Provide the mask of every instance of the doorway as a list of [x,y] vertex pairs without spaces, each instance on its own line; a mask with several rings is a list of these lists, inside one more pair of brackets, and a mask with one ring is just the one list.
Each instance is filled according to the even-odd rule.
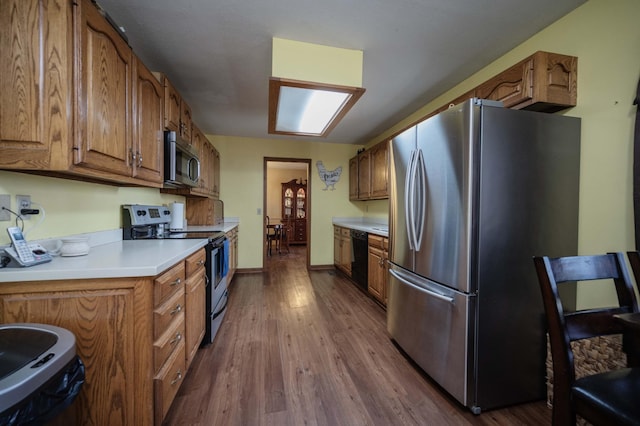
[[[310,266],[311,188],[309,176],[310,172],[311,159],[272,157],[264,157],[263,215],[265,222],[268,216],[270,224],[279,224],[287,221],[291,226],[291,232],[289,236],[290,250],[282,247],[280,251],[272,249],[270,255],[266,229],[263,233],[263,266],[267,268],[270,260],[277,256],[280,261],[285,261],[293,248],[298,255],[303,249],[307,270]],[[285,200],[284,193],[289,188],[295,189],[294,198]]]

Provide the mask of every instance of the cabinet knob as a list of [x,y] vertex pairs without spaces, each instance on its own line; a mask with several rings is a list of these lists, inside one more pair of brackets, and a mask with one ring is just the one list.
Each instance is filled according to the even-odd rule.
[[181,279],[179,278],[177,279],[168,285],[171,285],[169,286],[173,287],[180,284],[181,283]]
[[172,315],[174,315],[182,311],[182,307],[179,303],[170,313]]
[[176,376],[176,378],[171,381],[171,385],[175,385],[177,383],[181,380],[183,376],[181,370],[178,370]]
[[178,343],[182,338],[182,334],[179,332],[177,332],[175,337],[170,342],[171,345],[174,345]]

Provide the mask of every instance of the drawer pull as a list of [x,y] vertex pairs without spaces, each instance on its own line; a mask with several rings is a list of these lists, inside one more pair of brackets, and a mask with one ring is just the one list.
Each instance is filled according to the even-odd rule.
[[177,279],[168,285],[171,285],[169,286],[173,287],[180,284],[181,283],[181,279],[179,278]]
[[174,345],[179,342],[182,338],[182,336],[180,332],[178,332],[175,337],[175,338],[170,341],[170,344],[173,345]]
[[182,307],[179,303],[170,313],[172,315],[174,315],[182,311]]
[[171,385],[174,385],[182,379],[182,373],[179,369],[176,376],[176,378],[171,381]]
[[201,260],[196,263],[200,266],[203,266],[205,263],[205,261],[203,260]]

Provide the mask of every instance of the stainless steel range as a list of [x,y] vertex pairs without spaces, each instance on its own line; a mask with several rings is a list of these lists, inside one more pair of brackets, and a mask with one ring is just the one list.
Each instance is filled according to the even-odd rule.
[[123,240],[174,239],[207,239],[208,243],[205,247],[207,253],[205,266],[207,279],[206,290],[206,330],[202,345],[212,343],[222,322],[227,307],[228,295],[226,274],[228,270],[228,242],[223,231],[205,230],[200,226],[195,230],[186,229],[178,231],[171,231],[169,225],[171,221],[171,211],[167,206],[133,205],[122,205]]

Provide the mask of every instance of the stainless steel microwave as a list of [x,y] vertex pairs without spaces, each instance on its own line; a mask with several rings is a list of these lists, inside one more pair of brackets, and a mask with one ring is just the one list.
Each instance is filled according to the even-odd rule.
[[164,187],[197,187],[200,176],[200,162],[198,156],[198,152],[189,144],[181,139],[175,131],[165,131],[164,171]]

